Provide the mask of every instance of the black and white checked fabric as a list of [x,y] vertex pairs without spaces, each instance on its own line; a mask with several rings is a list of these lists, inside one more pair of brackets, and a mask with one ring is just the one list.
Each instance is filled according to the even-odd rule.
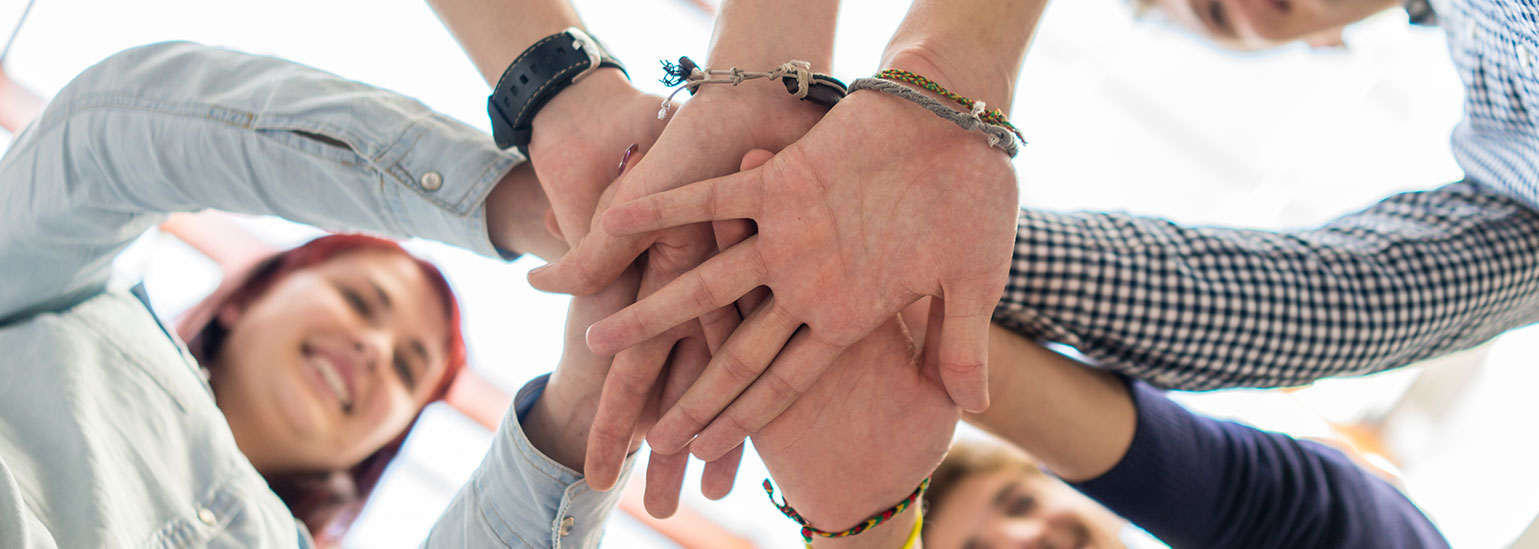
[[1204,390],[1243,386],[1269,387],[1302,384],[1324,377],[1370,373],[1474,346],[1504,331],[1539,321],[1539,216],[1532,211],[1539,204],[1539,0],[1430,0],[1466,90],[1466,117],[1453,133],[1452,146],[1467,180],[1432,191],[1401,194],[1315,230],[1281,233],[1215,228],[1185,228],[1163,220],[1115,214],[1021,211],[1012,276],[994,319],[1029,336],[1070,345],[1109,368],[1173,389]]
[[1539,208],[1539,78],[1539,0],[1433,0],[1439,24],[1446,32],[1452,59],[1465,88],[1465,117],[1455,129],[1452,141],[1453,151],[1468,180],[1488,186],[1533,208]]
[[1539,321],[1539,216],[1522,204],[1465,181],[1430,191],[1402,193],[1317,229],[1289,232],[1185,227],[1160,219],[1111,213],[1059,213],[1022,209],[1011,276],[994,321],[1023,334],[1069,345],[1106,367],[1169,388],[1186,390],[1297,385],[1324,377],[1375,372],[1475,345],[1509,329]]

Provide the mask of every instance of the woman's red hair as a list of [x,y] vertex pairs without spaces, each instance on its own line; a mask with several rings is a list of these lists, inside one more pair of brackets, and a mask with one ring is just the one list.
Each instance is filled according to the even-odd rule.
[[[351,253],[363,251],[380,251],[399,254],[415,261],[441,300],[449,329],[446,344],[447,363],[445,373],[430,395],[430,402],[442,400],[466,362],[466,351],[460,324],[460,311],[453,291],[437,267],[410,254],[393,241],[365,235],[339,234],[320,237],[295,248],[272,255],[239,273],[226,278],[214,292],[189,310],[177,323],[177,330],[194,355],[213,377],[221,375],[215,365],[226,335],[226,328],[216,321],[217,312],[228,304],[246,305],[254,301],[287,275]],[[355,519],[389,463],[397,453],[420,414],[394,439],[346,471],[318,471],[298,474],[264,475],[269,484],[296,517],[304,522],[318,544],[324,547],[338,545]]]

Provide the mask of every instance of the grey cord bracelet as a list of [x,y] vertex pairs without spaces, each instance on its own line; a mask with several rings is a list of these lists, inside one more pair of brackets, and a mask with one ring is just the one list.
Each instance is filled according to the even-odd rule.
[[915,89],[891,81],[874,78],[861,78],[853,81],[848,89],[850,93],[868,89],[893,95],[915,103],[929,110],[942,118],[953,122],[963,129],[982,132],[987,136],[989,145],[1005,152],[1012,159],[1018,154],[1019,146],[1014,135],[1007,129],[989,124],[981,120],[977,115],[956,110],[945,104]]

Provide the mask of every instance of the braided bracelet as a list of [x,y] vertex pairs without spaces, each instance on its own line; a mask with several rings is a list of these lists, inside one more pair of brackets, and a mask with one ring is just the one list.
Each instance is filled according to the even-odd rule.
[[[851,528],[840,532],[828,532],[812,527],[783,497],[778,504],[775,500],[774,489],[769,479],[763,480],[763,486],[772,504],[787,517],[802,525],[801,532],[804,542],[808,548],[812,547],[813,536],[828,538],[839,538],[852,536],[862,533],[895,517],[914,504],[926,490],[931,480],[927,476],[912,493],[893,507],[872,516]],[[918,527],[909,536],[914,539]]]
[[1019,139],[1024,142],[1023,138],[1017,128],[1012,125],[1003,111],[996,109],[985,112],[986,108],[984,102],[962,96],[945,88],[937,83],[921,75],[898,69],[886,69],[873,76],[876,78],[910,83],[940,95],[955,102],[968,109],[986,123],[1006,128]]
[[1019,136],[1013,128],[992,124],[984,119],[983,102],[973,102],[971,112],[958,111],[919,91],[891,81],[875,78],[862,78],[854,81],[849,87],[849,92],[868,90],[878,91],[903,98],[924,107],[942,118],[949,120],[966,130],[975,130],[984,133],[988,138],[988,144],[1003,151],[1012,158],[1018,153],[1019,146],[1016,140]]
[[829,75],[812,72],[808,61],[792,60],[768,71],[758,72],[744,71],[736,67],[728,69],[710,69],[700,67],[687,57],[680,57],[677,64],[664,60],[662,64],[666,74],[660,81],[666,86],[680,86],[663,101],[658,116],[660,120],[665,118],[672,100],[680,91],[687,90],[693,95],[702,84],[729,84],[736,86],[745,81],[760,78],[779,79],[789,93],[801,100],[809,100],[830,108],[848,93],[846,86],[839,80]]

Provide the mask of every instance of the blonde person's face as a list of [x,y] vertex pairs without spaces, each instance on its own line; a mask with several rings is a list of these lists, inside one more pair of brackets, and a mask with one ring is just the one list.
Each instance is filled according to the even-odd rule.
[[1012,470],[965,476],[946,496],[946,500],[938,503],[934,513],[925,517],[925,547],[940,549],[993,549],[1016,548],[1045,549],[1105,549],[1122,547],[1117,535],[1123,521],[1063,483],[1043,474]]
[[1150,0],[1152,5],[1174,23],[1207,38],[1224,47],[1243,50],[1263,49],[1302,40],[1318,46],[1339,45],[1341,31],[1346,26],[1398,4],[1398,0]]
[[365,250],[347,253],[284,276],[246,307],[227,306],[216,319],[230,329],[218,360],[221,373],[214,378],[219,403],[243,452],[263,473],[343,469],[357,463],[398,435],[424,405],[446,369],[446,340],[449,329],[443,303],[418,266],[406,256],[382,251]]

